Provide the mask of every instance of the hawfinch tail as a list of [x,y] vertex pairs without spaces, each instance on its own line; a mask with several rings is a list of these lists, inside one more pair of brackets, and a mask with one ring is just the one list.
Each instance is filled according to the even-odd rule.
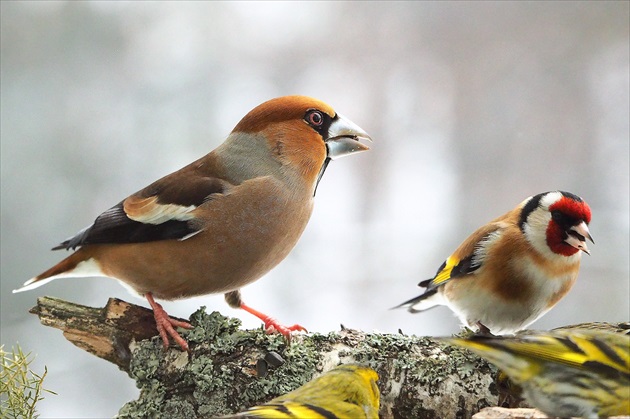
[[427,288],[423,294],[396,306],[406,308],[413,313],[423,311],[438,305],[447,305],[467,327],[484,333],[499,334],[510,334],[525,328],[543,315],[568,293],[575,282],[578,274],[582,252],[589,253],[585,239],[593,241],[588,228],[591,217],[591,209],[581,198],[568,192],[551,191],[528,198],[512,210],[475,231],[457,249],[441,266],[433,278],[420,282],[419,286]]
[[97,217],[94,223],[54,248],[78,250],[48,270],[26,282],[17,292],[33,289],[51,280],[64,277],[107,276],[118,280],[133,291],[146,297],[154,312],[157,327],[166,348],[169,334],[185,351],[189,346],[173,327],[191,328],[189,324],[171,319],[153,298],[169,300],[225,292],[225,299],[231,307],[243,309],[261,318],[267,330],[276,330],[288,336],[292,330],[305,330],[300,326],[284,327],[271,318],[245,305],[241,299],[239,289],[263,276],[285,258],[298,241],[311,215],[316,188],[330,160],[369,149],[359,140],[370,140],[369,136],[355,124],[338,114],[327,103],[305,96],[288,96],[270,100],[256,107],[243,118],[220,146],[202,158],[136,192]]

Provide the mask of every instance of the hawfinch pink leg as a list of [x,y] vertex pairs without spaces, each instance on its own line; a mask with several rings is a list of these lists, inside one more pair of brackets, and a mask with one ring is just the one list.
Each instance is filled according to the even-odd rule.
[[293,331],[307,331],[303,326],[296,324],[287,327],[281,324],[275,319],[256,310],[248,306],[241,302],[240,308],[244,310],[257,317],[264,322],[265,328],[268,333],[272,333],[276,331],[280,333],[287,338],[290,339],[291,333]]
[[151,293],[146,293],[145,296],[152,307],[157,328],[158,331],[163,341],[164,347],[167,350],[169,346],[169,336],[185,351],[189,350],[188,344],[174,328],[175,327],[180,327],[186,329],[191,329],[194,327],[189,323],[173,319],[168,315],[161,305],[154,300]]

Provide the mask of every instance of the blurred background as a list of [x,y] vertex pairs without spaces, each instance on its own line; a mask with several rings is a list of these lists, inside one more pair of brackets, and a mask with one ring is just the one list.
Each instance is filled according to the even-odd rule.
[[[154,180],[177,169],[215,148],[250,109],[271,97],[301,93],[323,99],[373,136],[372,151],[331,163],[320,185],[313,217],[299,243],[288,258],[264,278],[242,290],[246,302],[288,324],[299,323],[316,332],[338,331],[340,323],[360,330],[442,336],[459,331],[458,322],[446,307],[415,315],[389,308],[419,294],[418,281],[431,277],[445,258],[474,229],[508,210],[530,195],[559,188],[582,196],[593,208],[591,257],[585,257],[578,281],[567,297],[532,327],[543,329],[586,321],[622,321],[630,318],[629,179],[629,2],[284,2],[280,3],[194,2],[1,2],[1,342],[7,349],[16,344],[37,355],[33,370],[49,369],[44,387],[58,392],[38,405],[42,417],[110,417],[139,394],[132,381],[115,367],[70,345],[59,331],[42,326],[28,311],[42,294],[101,307],[113,296],[147,306],[110,279],[62,279],[27,293],[14,295],[10,292],[66,255],[49,248],[91,223],[98,214]],[[241,319],[247,329],[262,325],[252,316],[229,308],[220,295],[164,304],[173,316],[187,317],[201,305]]]

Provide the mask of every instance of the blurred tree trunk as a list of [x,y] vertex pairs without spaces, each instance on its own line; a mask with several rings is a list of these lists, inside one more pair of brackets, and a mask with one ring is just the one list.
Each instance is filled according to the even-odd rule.
[[380,375],[381,406],[380,417],[385,418],[469,418],[482,408],[496,404],[497,398],[493,367],[470,353],[438,343],[430,338],[391,334],[370,334],[343,328],[325,335],[315,333],[295,335],[289,345],[280,335],[267,335],[262,329],[240,330],[240,320],[225,317],[217,312],[206,314],[203,307],[192,315],[190,320],[195,329],[181,332],[190,345],[190,354],[174,346],[165,351],[156,331],[151,310],[111,298],[104,308],[91,308],[44,296],[31,311],[39,316],[43,324],[61,329],[68,340],[83,349],[115,364],[137,382],[141,392],[139,399],[126,404],[119,412],[119,418],[169,417],[174,419],[209,417],[237,412],[293,390],[313,377],[341,363],[360,363],[374,368]]

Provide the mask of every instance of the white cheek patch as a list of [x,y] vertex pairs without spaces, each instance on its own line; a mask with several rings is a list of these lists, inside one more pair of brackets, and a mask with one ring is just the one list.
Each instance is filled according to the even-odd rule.
[[537,251],[548,259],[555,259],[559,256],[552,252],[547,243],[547,237],[546,233],[548,224],[551,220],[551,214],[546,210],[542,208],[537,208],[529,215],[526,222],[523,227],[525,236],[527,240],[535,249]]

